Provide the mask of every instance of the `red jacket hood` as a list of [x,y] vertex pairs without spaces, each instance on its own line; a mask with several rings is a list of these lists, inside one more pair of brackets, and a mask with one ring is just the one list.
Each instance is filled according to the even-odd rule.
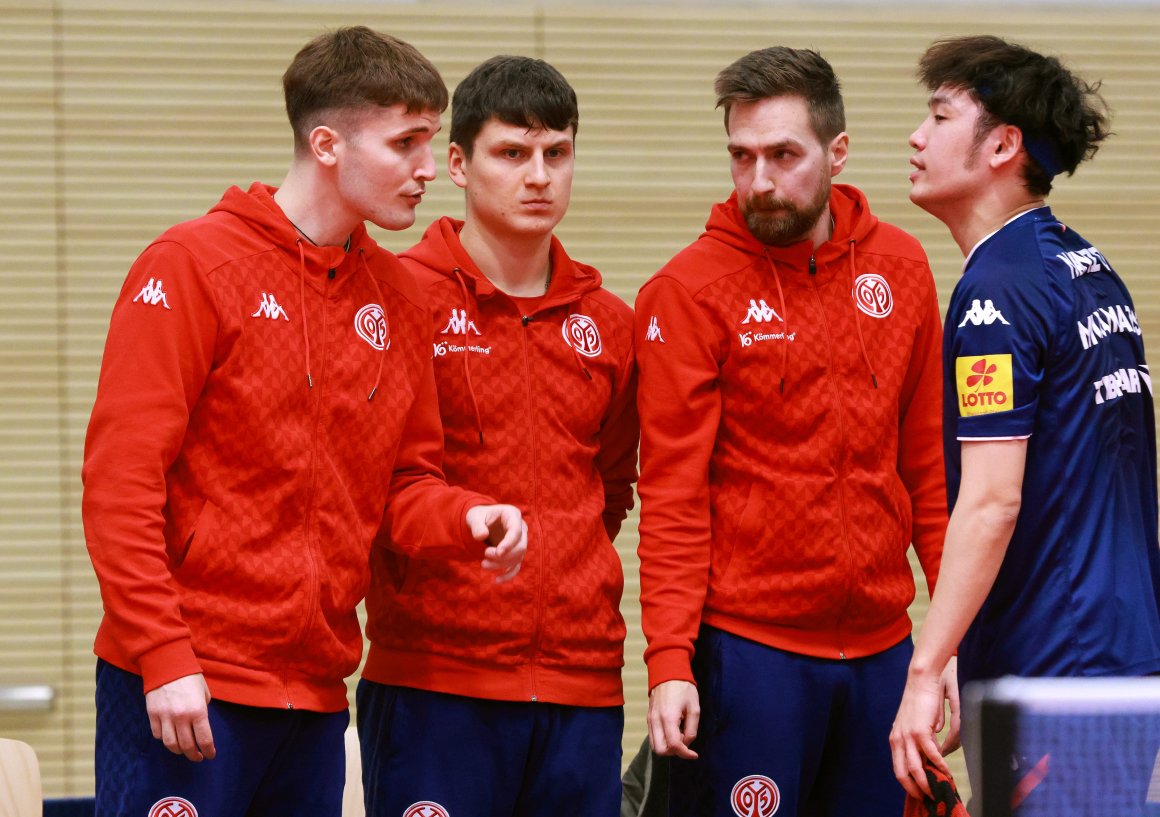
[[[465,222],[448,217],[442,217],[431,224],[417,244],[399,255],[401,259],[420,264],[434,272],[453,279],[458,276],[481,298],[488,298],[500,291],[479,269],[463,248],[457,237]],[[594,268],[575,261],[568,256],[559,240],[553,234],[550,249],[552,276],[550,289],[541,307],[548,307],[571,302],[592,291],[599,289],[602,284],[601,274]]]
[[291,267],[298,268],[301,261],[298,247],[300,243],[305,255],[307,275],[324,273],[327,269],[338,268],[349,253],[363,250],[369,253],[379,249],[361,223],[352,231],[349,251],[340,246],[318,246],[301,238],[294,226],[273,197],[278,188],[255,181],[246,192],[236,186],[230,187],[209,213],[227,213],[245,222],[249,229],[266,234],[271,242],[281,250]]
[[878,223],[878,218],[871,213],[867,199],[861,191],[849,185],[835,184],[831,189],[830,212],[834,220],[834,228],[832,238],[815,249],[809,240],[803,240],[787,246],[773,246],[762,243],[751,234],[740,211],[736,190],[725,202],[714,205],[701,238],[719,241],[732,248],[753,256],[769,255],[782,269],[805,269],[811,256],[821,263],[830,262],[847,252],[849,243],[863,241]]

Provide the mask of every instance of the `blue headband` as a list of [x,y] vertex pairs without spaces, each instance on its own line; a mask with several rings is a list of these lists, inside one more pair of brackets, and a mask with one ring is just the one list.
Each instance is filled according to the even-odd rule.
[[[1021,127],[1020,129],[1023,134],[1023,146],[1027,153],[1049,179],[1053,178],[1063,172],[1063,165],[1059,158],[1058,151],[1052,141],[1044,136],[1031,134]],[[985,100],[992,95],[992,89],[988,86],[979,86],[975,90],[980,99]]]

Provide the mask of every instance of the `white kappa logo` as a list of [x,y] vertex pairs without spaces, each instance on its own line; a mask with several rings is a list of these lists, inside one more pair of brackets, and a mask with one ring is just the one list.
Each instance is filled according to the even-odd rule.
[[148,817],[198,817],[198,812],[191,802],[181,797],[172,796],[163,798],[153,805],[148,813]]
[[163,283],[161,279],[150,278],[148,282],[133,300],[134,303],[140,300],[147,305],[156,305],[160,303],[166,309],[170,309],[167,301],[166,294],[163,289]]
[[284,320],[288,321],[288,317],[283,307],[276,300],[275,296],[270,293],[263,292],[260,304],[256,312],[250,316],[256,318],[262,317],[270,319],[276,319],[280,317]]
[[780,792],[775,782],[769,777],[762,775],[750,775],[739,780],[732,789],[730,803],[737,817],[771,817],[778,811],[780,804]]
[[763,323],[768,322],[776,318],[780,322],[784,322],[782,318],[775,310],[768,306],[764,299],[758,300],[750,299],[748,312],[745,317],[741,322],[743,324],[749,324],[750,322]]
[[354,324],[356,331],[361,338],[377,350],[389,349],[390,343],[388,322],[384,311],[380,305],[371,303],[364,306],[356,313]]
[[877,318],[885,318],[891,313],[893,306],[893,299],[891,290],[887,282],[882,276],[875,274],[864,274],[856,278],[852,294],[859,309],[867,315]]
[[649,325],[646,331],[646,340],[656,342],[665,343],[659,326],[657,317],[655,315],[651,317]]
[[446,334],[467,335],[469,332],[477,335],[481,334],[473,321],[468,318],[466,309],[459,310],[452,308],[448,323],[441,333]]
[[586,315],[578,314],[570,314],[562,326],[562,334],[565,341],[580,354],[592,358],[596,357],[601,353],[602,347],[601,338],[595,321]]
[[403,817],[450,817],[449,811],[439,804],[431,801],[421,801],[413,804],[406,809],[403,813]]
[[1010,325],[999,310],[995,308],[992,299],[985,299],[981,306],[979,299],[973,299],[971,307],[965,312],[962,320],[957,326],[961,328],[969,322],[975,326],[990,325],[997,321],[1005,325]]

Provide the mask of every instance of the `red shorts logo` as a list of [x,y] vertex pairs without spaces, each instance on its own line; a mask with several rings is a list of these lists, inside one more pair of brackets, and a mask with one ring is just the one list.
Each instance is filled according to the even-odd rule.
[[750,775],[739,780],[733,788],[731,795],[731,805],[737,817],[772,817],[777,811],[780,805],[780,793],[775,781],[763,775]]
[[156,802],[149,811],[148,817],[198,817],[198,813],[193,804],[181,797],[166,797]]
[[421,801],[413,804],[403,812],[403,817],[450,817],[449,813],[445,808],[438,804],[430,801]]

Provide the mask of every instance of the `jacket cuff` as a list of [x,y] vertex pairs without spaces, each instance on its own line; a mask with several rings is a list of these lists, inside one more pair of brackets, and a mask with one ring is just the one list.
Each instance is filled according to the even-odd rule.
[[468,511],[475,506],[499,504],[497,501],[486,495],[466,491],[461,503],[459,516],[460,520],[459,528],[461,541],[465,551],[473,556],[482,557],[487,545],[486,541],[482,542],[474,538],[466,517]]
[[139,660],[139,664],[144,686],[144,691],[148,692],[172,681],[191,675],[201,673],[202,669],[194,653],[189,639],[181,639],[155,648],[141,655]]
[[667,681],[680,680],[695,684],[688,651],[678,648],[670,648],[652,654],[647,661],[649,692],[658,685]]

